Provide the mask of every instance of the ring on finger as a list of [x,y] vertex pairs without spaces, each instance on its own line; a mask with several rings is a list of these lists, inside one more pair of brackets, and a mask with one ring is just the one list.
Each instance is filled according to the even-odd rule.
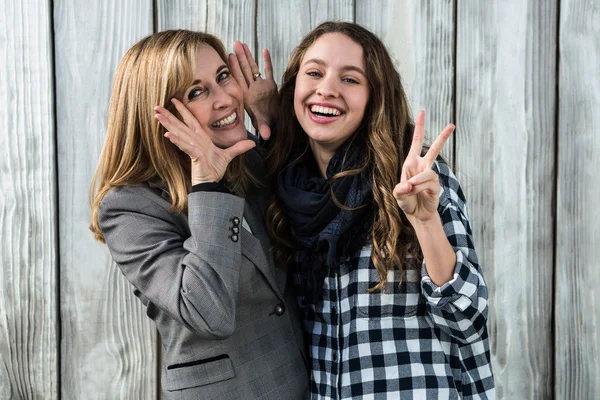
[[257,80],[261,75],[261,73],[259,72],[255,72],[257,73],[253,73],[253,75],[252,75],[254,80]]

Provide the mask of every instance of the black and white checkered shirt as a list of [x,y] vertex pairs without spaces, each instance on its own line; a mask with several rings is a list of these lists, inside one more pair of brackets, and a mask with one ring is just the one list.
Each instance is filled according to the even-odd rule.
[[[324,300],[316,305],[306,305],[302,298],[297,299],[304,314],[304,326],[310,348],[311,368],[311,394],[313,399],[494,399],[495,395],[486,325],[488,293],[476,255],[466,211],[464,196],[457,180],[446,164],[436,163],[434,168],[440,177],[441,190],[439,211],[445,232],[456,253],[457,260],[453,279],[438,288],[428,276],[425,266],[407,272],[399,286],[398,271],[389,271],[384,293],[367,291],[379,281],[377,272],[370,262],[371,246],[365,247],[352,258],[342,261],[339,271],[332,272],[325,280],[323,294]],[[295,282],[298,286],[301,281],[297,275]]]

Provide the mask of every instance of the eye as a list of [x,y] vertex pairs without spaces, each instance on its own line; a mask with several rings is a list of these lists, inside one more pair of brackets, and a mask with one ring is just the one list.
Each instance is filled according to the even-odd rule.
[[187,97],[189,101],[193,100],[205,92],[200,88],[193,88],[189,93]]
[[307,71],[307,73],[306,74],[312,77],[318,77],[322,76],[320,72],[316,71],[312,70],[314,71]]
[[223,70],[217,77],[217,82],[220,82],[230,77],[230,72],[227,70]]
[[359,83],[356,79],[348,77],[349,78],[343,78],[343,81],[349,83],[353,84],[357,84]]

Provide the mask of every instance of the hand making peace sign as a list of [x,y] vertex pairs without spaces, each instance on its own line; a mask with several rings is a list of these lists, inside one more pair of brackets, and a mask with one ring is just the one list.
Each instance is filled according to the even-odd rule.
[[424,139],[424,127],[425,115],[424,111],[420,111],[417,115],[411,148],[402,167],[401,180],[394,189],[393,193],[400,207],[410,221],[426,222],[434,218],[439,218],[437,211],[439,201],[440,185],[438,175],[432,168],[433,164],[445,143],[455,128],[453,124],[447,125],[431,146],[425,155],[421,156]]

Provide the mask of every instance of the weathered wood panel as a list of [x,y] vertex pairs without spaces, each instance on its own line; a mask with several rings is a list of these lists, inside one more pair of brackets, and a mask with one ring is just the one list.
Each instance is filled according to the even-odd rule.
[[274,70],[274,78],[279,85],[290,54],[304,36],[319,23],[328,20],[352,20],[353,10],[353,2],[349,0],[312,0],[308,2],[300,0],[295,0],[281,3],[275,8],[270,0],[258,0],[257,19],[257,30],[258,46],[267,47],[271,52]]
[[162,31],[172,29],[185,29],[199,31],[206,31],[208,9],[207,11],[208,0],[156,0],[156,7],[154,17],[157,23],[156,27],[156,31]]
[[133,288],[112,261],[105,245],[95,241],[88,229],[91,218],[88,199],[88,191],[105,136],[108,104],[113,75],[118,63],[125,52],[133,43],[152,32],[153,24],[153,4],[147,0],[128,1],[90,2],[83,0],[54,0],[56,74],[57,124],[60,221],[60,279],[62,327],[61,356],[61,391],[63,399],[148,399],[156,397],[157,385],[156,332],[153,323],[146,316],[142,305],[132,293]]
[[457,134],[456,156],[458,169],[465,177],[463,184],[470,205],[471,219],[480,260],[490,291],[490,309],[489,328],[498,399],[547,399],[552,397],[552,336],[553,198],[556,88],[557,1],[542,2],[530,0],[492,3],[472,1],[458,3],[457,18],[456,90]]
[[[414,115],[421,109],[426,110],[426,140],[431,144],[448,123],[454,122],[454,70],[455,32],[454,19],[455,5],[453,0],[435,1],[356,0],[356,22],[373,31],[384,41],[395,61],[412,108]],[[454,140],[452,136],[445,146],[442,153],[447,160],[453,161]]]
[[555,286],[555,387],[556,399],[596,399],[600,390],[600,213],[597,202],[600,191],[600,181],[597,176],[600,143],[600,3],[591,1],[561,0],[560,5],[560,47],[558,127],[558,163]]
[[56,216],[56,182],[53,98],[51,2],[30,0],[21,2],[1,2],[0,19],[0,66],[3,76],[0,80],[0,101],[3,106],[3,132],[0,136],[0,187],[0,257],[2,269],[0,273],[0,399],[58,399],[58,322]]

